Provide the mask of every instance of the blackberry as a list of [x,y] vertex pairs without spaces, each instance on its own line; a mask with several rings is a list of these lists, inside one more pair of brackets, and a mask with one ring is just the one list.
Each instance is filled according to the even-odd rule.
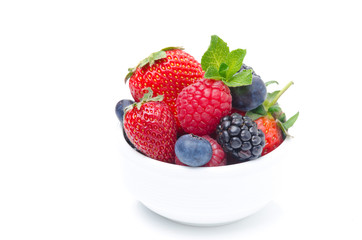
[[258,128],[256,123],[248,117],[244,117],[238,113],[234,113],[224,117],[220,121],[220,123],[217,127],[216,131],[217,137],[217,141],[228,155],[240,162],[251,160],[260,157],[264,146],[265,146],[265,137],[263,132]]

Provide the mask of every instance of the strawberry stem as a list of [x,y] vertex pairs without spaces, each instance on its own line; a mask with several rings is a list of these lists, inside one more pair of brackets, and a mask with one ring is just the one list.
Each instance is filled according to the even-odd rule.
[[143,89],[148,91],[146,92],[148,93],[144,93],[143,97],[141,98],[139,102],[136,102],[126,107],[124,111],[124,116],[126,112],[132,110],[136,106],[139,111],[141,107],[144,103],[152,101],[156,102],[157,101],[163,101],[164,97],[163,95],[159,95],[155,97],[153,97],[153,93],[152,89],[148,87],[148,88]]
[[269,107],[272,106],[277,103],[277,102],[280,97],[290,86],[294,84],[294,83],[295,82],[291,81],[281,90],[280,91],[273,100],[274,101],[270,102]]

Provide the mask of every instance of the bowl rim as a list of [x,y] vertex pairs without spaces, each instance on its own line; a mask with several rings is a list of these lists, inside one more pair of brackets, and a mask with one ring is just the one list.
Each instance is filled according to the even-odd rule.
[[148,165],[152,167],[161,168],[168,168],[176,170],[179,169],[183,171],[186,169],[189,170],[201,172],[206,171],[212,171],[229,170],[239,168],[247,168],[251,167],[255,165],[262,165],[265,163],[272,162],[268,160],[275,159],[278,154],[285,148],[285,145],[289,145],[290,139],[289,137],[286,137],[282,143],[275,149],[271,152],[266,155],[253,160],[248,161],[239,163],[221,166],[207,167],[198,167],[184,166],[172,163],[164,162],[159,160],[153,159],[137,151],[130,146],[126,141],[122,133],[122,144],[133,152],[126,151],[124,148],[124,155],[128,156],[126,160],[131,158],[130,155],[137,156],[137,162]]

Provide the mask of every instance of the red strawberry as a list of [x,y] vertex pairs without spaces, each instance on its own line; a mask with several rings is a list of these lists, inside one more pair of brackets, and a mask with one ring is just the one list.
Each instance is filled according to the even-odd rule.
[[[211,145],[213,153],[211,160],[202,167],[207,167],[222,166],[226,165],[226,156],[223,150],[216,140],[212,139],[210,136],[206,135],[205,135],[201,137],[209,141]],[[179,165],[188,166],[184,164],[183,164],[176,156],[175,159],[175,164]]]
[[290,118],[286,122],[286,117],[284,113],[280,107],[277,102],[280,97],[294,82],[289,82],[283,89],[279,91],[275,91],[267,94],[267,97],[263,104],[257,108],[246,113],[246,116],[248,116],[256,122],[258,126],[258,128],[262,130],[265,136],[265,145],[262,152],[262,156],[267,154],[271,152],[275,149],[284,141],[285,137],[289,135],[288,133],[288,129],[293,126],[299,115],[299,112]]
[[144,95],[140,102],[133,104],[126,108],[124,118],[124,128],[128,137],[135,147],[149,157],[158,160],[165,162],[174,163],[175,154],[174,149],[177,134],[176,127],[176,123],[173,115],[168,105],[162,102],[162,95],[152,98],[153,93],[151,89],[148,89],[149,92]]
[[276,120],[274,118],[265,116],[261,117],[254,121],[257,123],[259,129],[262,130],[265,136],[265,145],[262,152],[262,156],[267,154],[275,149],[284,141],[284,137],[282,131],[278,125]]
[[192,133],[199,136],[209,134],[215,131],[218,124],[221,118],[229,113],[231,109],[231,96],[229,88],[221,81],[209,79],[203,79],[183,89],[180,93],[177,99],[177,112],[181,126],[188,133]]
[[178,130],[181,130],[177,115],[175,103],[178,95],[184,87],[196,82],[203,77],[204,73],[199,62],[198,62],[190,55],[182,50],[182,48],[167,48],[157,52],[153,53],[147,58],[140,62],[138,66],[132,69],[129,69],[129,73],[126,77],[126,82],[129,78],[129,87],[132,95],[135,101],[139,101],[145,92],[144,89],[149,87],[153,90],[155,95],[164,95],[164,102],[168,104],[176,119]]

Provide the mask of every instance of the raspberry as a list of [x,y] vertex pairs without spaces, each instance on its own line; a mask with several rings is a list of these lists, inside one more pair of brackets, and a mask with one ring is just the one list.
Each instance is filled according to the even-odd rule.
[[[205,135],[201,137],[203,138],[210,142],[212,149],[212,157],[210,161],[204,165],[203,166],[203,167],[207,167],[222,166],[226,165],[226,157],[224,152],[220,145],[218,144],[216,140],[215,140],[210,137],[211,136]],[[175,160],[175,164],[179,165],[188,166],[184,164],[183,164],[176,156]]]
[[203,79],[184,88],[179,94],[176,102],[177,110],[177,114],[181,125],[185,132],[194,134],[200,136],[210,134],[215,131],[217,125],[222,117],[230,113],[231,107],[231,96],[229,88],[221,81],[209,79]]
[[226,116],[222,118],[216,130],[217,134],[217,142],[222,146],[224,151],[229,154],[233,158],[238,160],[241,162],[250,160],[255,159],[261,156],[263,148],[265,144],[265,137],[263,132],[259,128],[258,130],[257,124],[248,117],[244,117],[234,112],[231,116]]

